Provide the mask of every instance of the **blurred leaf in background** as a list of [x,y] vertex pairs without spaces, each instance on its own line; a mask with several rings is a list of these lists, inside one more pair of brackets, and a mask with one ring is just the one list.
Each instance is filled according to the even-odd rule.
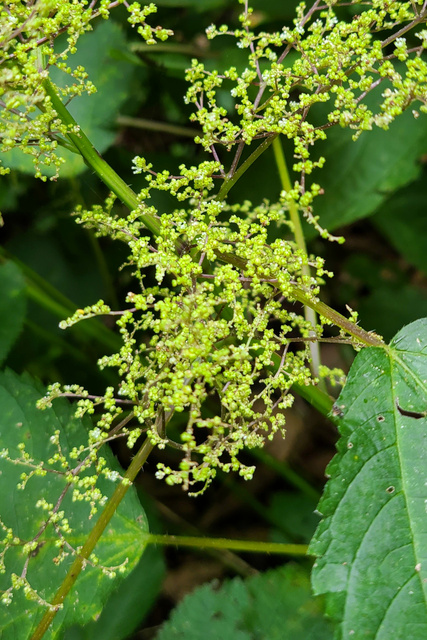
[[206,640],[251,640],[256,637],[271,640],[282,640],[287,637],[296,640],[331,640],[333,629],[330,623],[323,618],[322,601],[311,596],[309,579],[306,571],[297,565],[290,564],[245,580],[238,578],[228,581],[219,587],[213,584],[202,586],[186,597],[174,611],[157,636],[155,640],[198,640],[202,637]]
[[[408,186],[398,191],[381,206],[373,217],[373,223],[382,233],[399,253],[404,257],[406,261],[427,275],[427,253],[426,249],[427,227],[427,204],[426,171],[424,170],[423,174],[416,180]],[[427,143],[424,148],[424,162],[427,157]]]
[[26,312],[26,306],[25,283],[23,276],[19,268],[12,261],[7,261],[0,265],[0,366],[4,361],[8,353],[22,330]]

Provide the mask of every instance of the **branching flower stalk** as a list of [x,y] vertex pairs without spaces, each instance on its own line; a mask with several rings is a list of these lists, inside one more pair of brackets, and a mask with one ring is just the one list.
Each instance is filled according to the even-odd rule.
[[[310,370],[313,354],[309,344],[323,339],[325,326],[339,328],[335,341],[352,339],[355,346],[385,347],[380,337],[359,327],[355,317],[346,318],[320,301],[320,289],[329,274],[322,259],[308,254],[298,221],[301,215],[327,240],[338,240],[321,226],[313,204],[323,190],[310,176],[326,162],[322,156],[313,156],[315,144],[326,139],[330,126],[350,127],[356,139],[375,127],[387,129],[395,118],[411,107],[415,118],[427,111],[427,30],[420,27],[427,19],[427,5],[423,0],[409,2],[317,0],[308,8],[301,2],[293,26],[271,34],[252,27],[252,8],[243,0],[239,28],[209,26],[207,38],[230,37],[247,53],[247,66],[211,70],[195,59],[186,75],[189,85],[184,101],[193,107],[192,119],[203,132],[194,139],[209,155],[197,166],[180,165],[176,175],[155,168],[145,157],[134,157],[133,171],[145,176],[145,186],[137,194],[103,160],[67,109],[66,102],[94,89],[83,68],[68,63],[82,34],[91,29],[94,17],[107,18],[113,6],[124,3],[131,23],[149,44],[166,39],[171,32],[145,23],[156,7],[122,2],[65,2],[46,0],[34,3],[6,3],[0,11],[1,72],[0,77],[0,135],[7,173],[7,151],[14,149],[33,156],[36,177],[46,180],[49,167],[56,168],[51,179],[57,179],[62,165],[61,144],[77,151],[111,191],[104,204],[75,211],[77,223],[128,246],[127,266],[134,276],[134,287],[126,295],[125,308],[113,311],[101,300],[75,313],[61,324],[62,329],[92,316],[111,314],[115,319],[123,344],[117,352],[99,359],[99,368],[117,368],[120,380],[116,389],[109,388],[98,398],[79,388],[53,385],[39,406],[48,406],[60,396],[77,398],[76,416],[92,415],[103,405],[96,425],[97,443],[108,442],[111,433],[125,437],[131,450],[142,435],[145,439],[57,594],[33,639],[41,638],[137,472],[152,449],[172,446],[183,453],[176,469],[159,462],[156,476],[171,485],[178,484],[193,495],[205,490],[220,469],[250,479],[255,469],[241,462],[242,449],[259,447],[285,428],[285,411],[293,404],[292,388],[313,399],[324,412],[331,408],[330,398],[320,391]],[[293,145],[293,182],[281,172],[282,183],[277,202],[228,204],[229,190],[273,143],[279,161],[280,137]],[[154,204],[156,192],[167,192],[176,203],[168,212],[159,211]],[[55,87],[48,73],[55,66],[71,77],[67,88]],[[235,106],[227,111],[220,94],[227,88]],[[125,218],[115,213],[116,197],[130,210]],[[118,427],[124,406],[133,417],[129,424]],[[348,10],[346,21],[337,16]],[[300,305],[319,314],[305,313]]]
[[109,501],[103,510],[99,518],[82,548],[81,548],[68,572],[66,577],[49,606],[33,635],[31,640],[40,640],[46,632],[68,593],[74,584],[78,576],[84,567],[106,527],[114,514],[118,506],[141,468],[145,462],[153,447],[147,439],[143,444],[136,455],[133,459],[123,479],[120,483]]
[[[86,93],[92,94],[96,89],[87,77],[85,69],[79,65],[73,68],[68,64],[69,57],[76,52],[79,38],[92,29],[92,21],[97,18],[108,19],[113,8],[121,4],[126,6],[128,13],[128,21],[149,45],[167,39],[171,32],[160,27],[150,27],[145,20],[157,10],[153,2],[143,7],[136,2],[129,5],[125,0],[90,2],[64,2],[60,0],[41,0],[27,3],[5,2],[0,12],[0,42],[1,56],[0,93],[1,105],[0,136],[2,153],[17,148],[33,157],[36,177],[46,180],[42,167],[55,166],[55,179],[64,160],[57,152],[58,142],[73,131],[59,120],[43,85],[43,80],[48,78],[50,69],[55,67],[70,76],[71,83],[60,90],[63,98],[68,101]],[[0,167],[0,175],[8,172],[8,167]],[[60,41],[62,46],[53,47]]]
[[[285,192],[289,192],[292,188],[284,154],[278,137],[273,140],[273,148],[282,186]],[[294,202],[289,203],[289,214],[292,225],[296,243],[298,247],[303,253],[307,254],[306,244],[298,210]],[[316,378],[319,378],[319,371],[321,362],[319,345],[318,341],[314,340],[310,344],[311,362],[311,366],[313,374]],[[304,306],[305,319],[313,326],[312,336],[316,337],[315,327],[317,323],[315,311],[308,306]],[[308,265],[304,265],[303,272],[306,277],[310,277],[310,269]],[[319,383],[324,382],[319,379]]]

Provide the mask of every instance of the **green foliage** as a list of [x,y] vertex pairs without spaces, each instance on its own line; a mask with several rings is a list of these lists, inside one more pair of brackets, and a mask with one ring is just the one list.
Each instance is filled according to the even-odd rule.
[[[41,414],[35,406],[42,389],[28,378],[7,371],[0,376],[0,401],[2,408],[0,422],[1,474],[3,486],[9,488],[0,495],[2,554],[1,578],[2,604],[0,611],[2,630],[10,636],[25,638],[33,632],[40,617],[41,606],[47,606],[93,526],[92,518],[105,503],[122,471],[107,448],[98,454],[98,446],[87,447],[87,432],[91,427],[90,421],[75,418],[70,404],[63,400]],[[61,607],[49,637],[58,638],[59,630],[76,623],[84,624],[99,614],[106,598],[125,575],[135,567],[144,548],[144,533],[148,530],[145,516],[134,493],[130,492],[122,502],[96,551],[90,558],[72,596],[65,607]]]
[[125,578],[104,604],[103,609],[99,617],[83,627],[73,627],[67,630],[63,640],[92,640],[96,638],[102,638],[102,640],[116,640],[128,637],[137,627],[148,613],[159,593],[165,572],[165,564],[160,550],[152,546],[146,548],[136,567]]
[[[129,93],[133,81],[132,67],[124,61],[115,59],[114,52],[126,49],[125,35],[116,23],[109,21],[100,23],[90,34],[86,34],[81,38],[77,52],[73,55],[71,61],[73,70],[85,67],[86,71],[96,86],[96,90],[92,95],[84,94],[70,103],[69,110],[100,153],[105,152],[113,143],[115,136],[113,129],[116,116],[121,105]],[[64,147],[59,147],[56,154],[63,164],[60,177],[64,178],[77,175],[85,169],[83,158],[72,150]],[[19,148],[9,152],[5,159],[9,168],[34,174],[33,159]],[[66,91],[68,74],[53,66],[50,76],[57,86]],[[50,177],[55,176],[55,168],[46,167],[44,174]],[[98,55],[91,55],[94,50]]]
[[380,208],[374,217],[373,221],[394,246],[404,257],[408,262],[427,274],[427,259],[424,239],[427,233],[427,222],[425,214],[425,186],[424,175],[421,178],[397,193]]
[[283,567],[246,580],[236,579],[225,583],[217,590],[214,585],[205,585],[184,599],[158,634],[155,640],[197,640],[202,636],[208,640],[224,639],[247,640],[254,638],[265,638],[271,640],[327,640],[331,638],[332,628],[322,617],[322,604],[310,595],[309,578],[304,570],[295,565]]
[[[91,21],[99,16],[108,20],[112,3],[102,0],[95,9],[96,2],[87,7],[87,3],[65,2],[61,0],[44,0],[33,5],[13,2],[10,6],[5,5],[0,13],[2,41],[2,47],[0,92],[3,117],[0,127],[2,141],[1,148],[3,152],[17,148],[33,157],[36,176],[45,179],[40,167],[55,167],[53,178],[57,177],[59,169],[66,160],[56,153],[58,143],[72,149],[66,139],[68,128],[59,123],[56,113],[41,86],[53,66],[71,77],[68,84],[61,82],[61,95],[69,99],[86,93],[91,94],[97,90],[87,76],[87,72],[81,64],[73,68],[67,64],[69,56],[76,53],[78,40],[86,32],[92,30]],[[142,7],[137,3],[128,6],[128,21],[149,44],[154,44],[157,39],[164,40],[170,35],[168,31],[160,28],[150,28],[145,19],[157,10],[153,3]],[[51,45],[62,34],[66,34],[57,50],[53,50]],[[9,169],[1,168],[1,173],[7,173]],[[35,115],[36,108],[40,110],[40,114]]]
[[323,519],[311,544],[311,552],[319,557],[314,565],[313,582],[316,593],[327,593],[329,615],[339,623],[337,638],[403,638],[407,636],[420,640],[427,634],[425,541],[427,529],[425,510],[427,495],[424,469],[427,440],[426,380],[427,376],[427,322],[424,318],[400,330],[387,349],[370,349],[358,354],[349,374],[347,384],[335,404],[341,438],[338,444],[338,453],[327,469],[330,478],[319,506]]
[[11,347],[22,329],[24,319],[26,310],[26,301],[24,292],[25,288],[25,283],[19,268],[12,262],[6,262],[0,266],[0,363],[3,363]]
[[[120,638],[135,628],[160,587],[161,560],[145,556],[95,622],[113,586],[111,565],[123,564],[125,572],[136,565],[148,536],[145,516],[129,487],[154,448],[156,477],[198,495],[223,471],[249,480],[256,469],[247,453],[285,432],[285,417],[297,393],[326,414],[332,402],[328,392],[345,374],[322,363],[321,340],[364,348],[330,417],[339,421],[342,437],[321,508],[325,517],[311,546],[319,556],[314,574],[315,589],[328,593],[328,611],[338,623],[338,637],[405,637],[417,615],[415,637],[425,637],[425,613],[420,585],[412,586],[422,575],[422,514],[425,492],[420,469],[426,444],[422,429],[426,419],[424,355],[426,321],[411,324],[387,347],[378,334],[362,329],[350,307],[357,278],[377,293],[357,303],[368,325],[388,335],[397,325],[423,312],[419,286],[405,275],[384,284],[373,260],[334,258],[340,270],[346,265],[339,300],[350,317],[346,317],[320,299],[330,272],[323,254],[338,252],[320,240],[344,241],[329,231],[376,213],[375,225],[411,263],[425,270],[421,189],[410,184],[424,172],[420,160],[426,147],[427,77],[427,9],[424,0],[359,2],[261,3],[251,8],[247,0],[179,3],[180,18],[191,15],[197,25],[208,10],[219,20],[202,35],[196,26],[187,45],[180,42],[194,24],[187,18],[175,45],[150,47],[173,34],[169,28],[148,26],[146,19],[157,10],[153,4],[43,0],[35,3],[6,3],[1,10],[0,134],[6,174],[11,169],[34,172],[47,185],[28,198],[27,240],[9,243],[20,251],[26,280],[10,261],[0,267],[0,358],[3,362],[23,326],[26,295],[66,329],[84,320],[74,334],[78,348],[64,347],[65,339],[47,331],[42,317],[31,305],[26,325],[49,344],[48,355],[36,365],[51,382],[44,396],[40,386],[8,371],[1,377],[2,478],[12,494],[1,501],[4,623],[19,638],[58,637],[68,626],[70,637]],[[236,578],[215,592],[207,586],[185,600],[158,637],[199,637],[209,618],[212,637],[329,638],[332,632],[321,616],[321,603],[309,599],[305,572],[288,567],[244,581]],[[114,143],[113,122],[121,105],[137,116],[143,94],[151,115],[182,121],[189,114],[195,130],[149,122],[152,128],[195,137],[196,150],[173,142],[163,154],[150,153],[147,143],[121,138],[121,146],[108,156],[121,175],[100,155]],[[81,232],[62,231],[69,243],[87,233],[99,272],[78,286],[88,258],[82,242],[74,255],[58,257],[55,271],[51,251],[35,260],[78,295],[78,309],[28,266],[45,245],[32,241],[33,235],[62,226],[63,211],[72,209]],[[276,494],[269,508],[252,503],[276,529],[270,535],[307,542],[314,527],[312,489],[304,495]],[[112,441],[132,460],[123,474],[107,449]],[[3,207],[12,208],[25,189],[13,183],[9,195],[0,192]],[[121,25],[105,21],[117,4],[123,4]],[[57,352],[75,361],[74,368],[55,367]],[[140,583],[146,595],[142,606],[135,606],[133,587]],[[401,194],[414,213],[411,220],[398,209]],[[133,27],[145,41],[142,46],[127,44]],[[134,94],[133,76],[142,70],[143,88]],[[189,55],[185,89],[177,74]],[[98,303],[86,294],[101,279]],[[121,268],[113,286],[109,266]],[[100,194],[94,175],[111,191]],[[316,234],[321,237],[307,249],[306,239]],[[110,255],[111,239],[122,248]],[[174,0],[164,0],[159,6],[178,6]],[[396,614],[402,600],[407,617]],[[185,94],[183,107],[177,105],[177,94]],[[176,25],[171,8],[163,14]],[[110,613],[121,608],[124,621]],[[89,364],[97,359],[99,374]]]
[[[419,159],[427,147],[427,122],[425,118],[415,119],[410,111],[406,111],[401,117],[391,124],[389,132],[375,129],[368,135],[363,136],[354,144],[349,144],[351,136],[349,132],[345,132],[334,129],[329,132],[323,153],[326,158],[326,169],[323,175],[318,174],[326,195],[316,201],[316,210],[323,226],[329,229],[335,229],[370,215],[386,202],[390,195],[419,176],[422,168]],[[393,222],[389,219],[386,227],[393,229]],[[389,211],[390,203],[385,206]],[[392,206],[395,198],[391,198]]]

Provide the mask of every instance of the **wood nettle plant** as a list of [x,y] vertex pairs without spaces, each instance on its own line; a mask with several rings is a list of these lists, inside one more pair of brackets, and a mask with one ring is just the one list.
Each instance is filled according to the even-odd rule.
[[[298,393],[339,426],[338,454],[327,470],[330,478],[319,508],[324,517],[309,549],[317,558],[312,576],[316,593],[327,593],[327,612],[335,622],[338,638],[426,638],[427,628],[426,488],[427,336],[425,319],[407,326],[387,346],[379,335],[358,325],[354,311],[345,317],[321,301],[321,287],[331,274],[321,257],[307,253],[303,218],[328,242],[344,242],[324,228],[315,208],[321,196],[322,143],[333,126],[351,129],[355,140],[376,128],[386,129],[407,110],[421,120],[427,111],[427,27],[427,0],[346,2],[331,0],[299,3],[293,25],[274,32],[259,31],[248,0],[240,0],[239,25],[208,26],[207,39],[229,38],[246,54],[246,64],[213,70],[195,59],[185,75],[189,86],[184,98],[201,133],[195,139],[205,156],[197,166],[180,165],[175,175],[139,155],[133,158],[133,173],[145,176],[144,186],[136,193],[97,152],[71,109],[83,94],[97,91],[81,64],[72,64],[82,36],[119,4],[147,45],[173,37],[172,31],[146,23],[157,7],[128,2],[41,0],[29,2],[5,2],[0,11],[1,72],[0,83],[2,174],[8,173],[25,154],[33,161],[36,178],[58,180],[70,154],[79,154],[111,192],[102,204],[74,210],[75,222],[126,245],[133,284],[121,308],[113,309],[102,301],[77,310],[59,325],[64,329],[94,316],[110,316],[116,323],[122,344],[99,360],[98,367],[116,369],[121,382],[96,395],[78,385],[51,384],[46,394],[36,382],[6,370],[1,376],[1,456],[3,495],[0,517],[2,620],[7,638],[57,638],[73,623],[84,624],[98,614],[116,578],[132,570],[150,540],[145,517],[131,485],[153,449],[171,447],[181,452],[177,467],[158,462],[156,477],[196,495],[206,489],[220,470],[251,479],[255,470],[242,453],[261,446],[277,432],[285,433],[285,414]],[[276,203],[264,199],[260,183],[258,202],[230,200],[229,192],[271,145],[282,189]],[[318,346],[323,340],[351,343],[359,352],[342,393],[335,404],[326,391],[325,380],[343,375],[322,365]],[[124,473],[107,448],[116,439],[124,439],[135,455]],[[166,192],[170,207],[167,211],[157,205],[159,192]],[[16,276],[15,265],[6,263],[11,283]],[[12,342],[16,336],[11,326],[6,339]]]

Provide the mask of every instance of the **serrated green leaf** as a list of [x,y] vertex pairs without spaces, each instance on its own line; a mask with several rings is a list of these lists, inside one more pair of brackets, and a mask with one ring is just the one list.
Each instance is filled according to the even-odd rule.
[[[63,536],[66,541],[64,549],[70,553],[63,562],[58,563],[55,559],[60,553],[61,538],[50,524],[42,531],[47,514],[35,504],[42,498],[55,506],[66,484],[66,479],[59,473],[47,473],[46,477],[34,476],[29,480],[24,491],[17,488],[22,472],[30,471],[31,467],[10,461],[20,459],[19,443],[24,441],[26,451],[36,463],[51,457],[58,448],[49,440],[57,429],[60,433],[61,450],[66,454],[87,441],[87,432],[91,425],[90,421],[74,418],[72,406],[65,400],[55,401],[52,408],[42,411],[36,409],[36,402],[43,392],[29,377],[20,377],[8,371],[0,375],[0,451],[7,448],[9,456],[0,458],[2,489],[0,493],[1,535],[0,545],[3,551],[5,528],[11,528],[15,536],[23,542],[32,541],[39,532],[37,549],[29,556],[24,555],[21,544],[10,548],[4,554],[6,573],[0,576],[0,592],[10,588],[11,572],[21,575],[28,560],[26,576],[32,588],[46,601],[51,601],[67,572],[74,558],[73,548],[83,545],[99,514],[92,520],[88,519],[90,508],[87,502],[72,501],[71,490],[66,495],[59,507],[68,519],[72,532]],[[47,640],[58,638],[65,628],[73,624],[83,625],[99,615],[108,596],[128,572],[135,567],[144,549],[143,535],[148,529],[146,519],[135,493],[131,488],[96,546],[95,553],[99,561],[98,569],[89,564],[79,577],[73,590],[65,600],[63,609],[59,611],[50,630],[45,636]],[[0,627],[7,638],[28,639],[45,610],[39,603],[26,599],[22,589],[16,592],[9,606],[0,605]],[[117,572],[115,579],[105,577],[99,567],[117,567],[126,561],[124,573]],[[110,496],[116,486],[105,478],[96,483],[103,495]],[[107,448],[102,454],[109,468],[121,472],[120,467]],[[84,472],[85,476],[93,475],[94,470],[92,466]]]
[[[126,49],[126,38],[119,26],[111,20],[99,23],[92,33],[83,35],[79,41],[78,51],[69,58],[70,67],[75,68],[79,65],[85,68],[90,79],[97,88],[97,92],[92,95],[85,94],[72,100],[68,107],[70,112],[97,150],[102,153],[112,145],[116,134],[111,130],[121,105],[128,96],[133,76],[133,67],[126,61],[117,59],[117,50]],[[60,171],[60,177],[72,177],[82,172],[86,166],[81,156],[59,146],[57,152],[65,161]],[[16,149],[6,153],[5,162],[8,167],[27,173],[35,173],[32,157]],[[50,72],[51,81],[61,88],[70,83],[70,76],[53,67]],[[54,175],[55,171],[46,166],[42,171],[48,176]]]
[[318,559],[313,570],[313,584],[316,593],[327,593],[328,612],[339,624],[337,638],[388,640],[424,640],[427,636],[427,466],[427,318],[410,324],[398,333],[387,348],[368,348],[359,353],[351,369],[347,383],[336,404],[341,437],[337,446],[338,452],[328,468],[329,480],[318,510],[324,515],[309,549]]
[[19,268],[13,262],[9,261],[0,265],[0,364],[3,363],[10,349],[13,345],[22,328],[25,317],[26,309],[25,282],[24,278]]
[[219,640],[254,640],[330,640],[332,636],[332,626],[323,618],[321,601],[311,596],[308,576],[302,568],[291,564],[245,580],[236,578],[215,589],[214,585],[204,585],[185,598],[174,611],[170,619],[162,628],[155,640]]

